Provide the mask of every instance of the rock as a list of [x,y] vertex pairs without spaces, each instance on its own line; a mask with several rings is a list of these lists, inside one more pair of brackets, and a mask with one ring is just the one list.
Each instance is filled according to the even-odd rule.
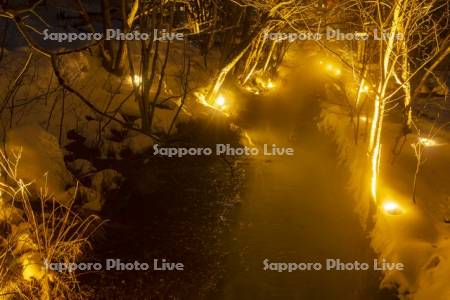
[[91,187],[95,192],[95,197],[87,202],[83,207],[83,208],[96,211],[100,211],[102,208],[108,195],[114,191],[118,190],[123,182],[124,178],[121,174],[116,171],[112,169],[106,169],[97,173],[92,177],[91,182]]
[[65,203],[70,203],[76,199],[76,203],[81,203],[79,204],[84,205],[87,203],[94,201],[97,197],[97,193],[94,189],[87,187],[86,187],[81,184],[77,184],[79,185],[70,188],[66,191],[65,196],[66,198]]
[[152,148],[155,143],[155,141],[149,136],[145,135],[141,133],[137,133],[136,135],[127,138],[124,142],[127,148],[134,154],[142,154],[146,152]]
[[92,173],[96,171],[96,169],[92,164],[91,162],[84,159],[77,159],[67,164],[67,166],[70,171],[74,174],[78,176],[83,176],[87,174]]

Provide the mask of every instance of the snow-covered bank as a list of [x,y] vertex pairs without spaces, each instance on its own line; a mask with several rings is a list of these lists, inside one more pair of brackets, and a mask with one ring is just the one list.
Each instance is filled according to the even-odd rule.
[[[405,266],[405,271],[385,271],[381,287],[397,288],[401,299],[427,300],[432,299],[442,300],[450,299],[450,292],[448,288],[448,274],[450,274],[450,224],[448,223],[450,210],[449,193],[450,172],[450,134],[445,128],[433,132],[433,137],[428,136],[428,132],[433,126],[429,120],[416,119],[417,128],[423,134],[410,134],[406,139],[401,152],[394,157],[392,153],[401,125],[395,111],[386,119],[383,131],[382,150],[379,189],[377,203],[372,202],[368,189],[370,178],[368,174],[367,135],[364,123],[371,120],[361,115],[361,129],[358,133],[358,144],[355,144],[353,122],[344,106],[330,104],[324,101],[323,106],[320,127],[331,135],[337,143],[341,160],[351,171],[349,186],[355,197],[357,210],[365,227],[371,231],[372,246],[381,258],[394,262],[402,262]],[[425,144],[420,170],[418,174],[414,204],[413,197],[413,184],[417,160],[413,146],[420,142],[423,136],[437,142],[433,145]],[[440,127],[435,124],[434,128]]]
[[[14,171],[15,178],[25,183],[30,182],[28,189],[32,197],[40,198],[43,194],[59,203],[67,206],[72,205],[74,198],[78,200],[76,204],[93,211],[100,211],[109,192],[118,189],[123,178],[116,170],[97,170],[87,161],[78,160],[68,164],[73,173],[67,169],[64,159],[64,152],[58,143],[57,138],[38,126],[27,125],[7,131],[5,143],[5,158],[19,161]],[[90,180],[84,180],[88,186],[76,182],[74,175],[78,178],[86,177]],[[142,149],[147,144],[143,143],[138,146]]]
[[73,176],[66,169],[62,150],[60,147],[56,138],[38,126],[28,126],[15,128],[7,132],[5,150],[10,157],[13,153],[21,156],[16,176],[25,182],[36,182],[38,186],[46,186],[48,192],[57,198],[61,199],[67,187],[74,184]]
[[38,293],[43,299],[60,299],[71,293],[77,294],[80,298],[85,296],[85,292],[80,290],[74,274],[69,274],[53,272],[45,267],[45,262],[55,260],[74,263],[83,253],[87,244],[87,237],[95,231],[98,218],[93,215],[82,215],[74,212],[75,195],[70,198],[65,188],[74,183],[72,177],[65,167],[63,159],[63,153],[54,137],[38,127],[23,127],[8,131],[4,150],[0,151],[0,257],[0,295],[2,299],[35,298]]
[[[116,133],[123,133],[124,128],[105,115],[111,116],[125,123],[140,127],[139,105],[133,94],[133,86],[129,75],[117,76],[110,73],[102,66],[99,58],[88,51],[66,55],[60,59],[60,68],[67,83],[92,103],[103,115],[96,113],[78,97],[59,86],[49,61],[46,57],[34,55],[25,70],[23,78],[14,86],[16,78],[26,64],[27,56],[25,51],[19,50],[14,52],[6,51],[0,65],[0,71],[5,75],[0,78],[0,96],[7,98],[0,112],[3,129],[29,125],[38,125],[57,137],[62,146],[68,142],[67,133],[71,130],[84,137],[86,146],[98,148],[103,157],[112,156],[120,157],[121,146],[114,143]],[[161,89],[159,102],[155,112],[153,128],[155,133],[166,135],[180,106],[183,93],[179,82],[180,70],[179,62],[183,54],[183,45],[173,43],[164,81]],[[182,109],[178,113],[172,133],[176,131],[176,124],[189,120],[195,114],[209,113],[207,109],[199,102],[193,92],[207,85],[215,70],[214,65],[215,54],[211,54],[210,70],[205,69],[195,47],[191,46],[186,49],[193,58],[189,90]],[[148,142],[134,132],[129,132],[126,143],[133,153],[143,151],[137,148],[137,144],[143,141],[146,146]],[[135,57],[135,64],[139,65],[139,58]],[[4,131],[0,135],[4,137]]]

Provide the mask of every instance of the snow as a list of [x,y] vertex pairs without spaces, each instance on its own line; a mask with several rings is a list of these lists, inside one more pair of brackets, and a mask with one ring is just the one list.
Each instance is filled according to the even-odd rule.
[[[12,128],[31,125],[39,125],[50,133],[61,138],[61,145],[67,144],[67,131],[74,130],[82,136],[86,138],[85,145],[100,150],[102,158],[113,157],[120,158],[120,153],[124,150],[124,146],[107,141],[110,130],[122,130],[119,124],[104,117],[96,114],[79,99],[66,91],[63,102],[62,90],[58,86],[48,59],[38,55],[34,55],[20,87],[16,92],[14,100],[16,107],[12,115],[9,109],[2,110],[1,118],[5,126],[11,124]],[[98,57],[87,51],[62,56],[59,61],[60,68],[66,81],[73,87],[91,101],[98,109],[128,123],[127,116],[133,121],[129,124],[139,128],[140,124],[139,106],[133,94],[131,82],[128,75],[120,76],[112,75],[105,70]],[[183,43],[173,43],[159,100],[166,109],[156,108],[153,125],[154,133],[167,134],[177,110],[181,104],[182,90],[180,83],[180,63],[183,52]],[[187,48],[188,55],[192,56],[192,65],[190,78],[189,93],[175,123],[172,133],[176,133],[176,126],[181,122],[187,121],[201,112],[212,110],[199,105],[194,94],[196,90],[207,85],[215,69],[213,61],[217,58],[217,53],[211,53],[208,59],[210,69],[205,69],[202,64],[202,57],[197,55],[197,49],[189,44]],[[0,95],[6,96],[13,82],[27,60],[27,51],[15,49],[16,51],[5,51],[0,70],[5,76],[0,77],[0,86],[9,87],[0,89]],[[137,142],[144,141],[142,137],[137,141],[129,130],[130,138],[127,142],[132,153],[140,153],[144,149],[138,149]],[[151,141],[147,138],[142,147],[147,149]],[[139,56],[135,54],[135,65],[139,65]],[[151,91],[152,97],[155,92],[155,85]],[[33,101],[29,99],[40,96]],[[137,47],[135,53],[140,53]]]
[[21,222],[23,215],[23,211],[22,211],[15,207],[7,204],[0,196],[0,222],[7,222],[11,224],[17,224]]
[[87,203],[83,207],[86,209],[96,211],[100,211],[106,200],[108,194],[120,188],[120,186],[124,178],[121,174],[116,171],[112,169],[105,169],[93,175],[91,179],[91,187],[95,194],[89,198]]
[[150,150],[153,146],[155,142],[154,142],[153,138],[150,137],[146,135],[139,133],[137,133],[133,135],[124,140],[124,143],[129,150],[134,154],[142,154]]
[[[425,147],[424,162],[419,171],[415,204],[412,199],[412,186],[416,164],[416,158],[411,144],[416,143],[419,137],[417,133],[408,135],[401,153],[393,164],[391,151],[402,126],[395,112],[386,118],[383,129],[382,152],[378,197],[378,202],[394,201],[402,208],[402,214],[392,215],[382,210],[382,205],[372,214],[370,196],[364,190],[363,185],[369,178],[361,171],[366,168],[367,154],[367,143],[353,144],[353,130],[350,119],[343,108],[329,103],[323,105],[320,127],[332,135],[338,144],[341,161],[350,169],[351,175],[349,183],[350,189],[356,196],[357,211],[361,217],[362,225],[371,230],[371,244],[379,257],[394,262],[402,262],[405,266],[405,271],[385,271],[381,286],[397,288],[400,298],[407,300],[450,300],[450,292],[448,288],[448,277],[450,273],[450,224],[443,222],[449,218],[449,199],[450,189],[448,185],[450,181],[450,136],[449,131],[444,128],[434,133],[432,139],[438,141],[436,147]],[[420,136],[428,136],[431,128],[440,127],[428,120],[422,118],[416,120],[417,128],[422,134]],[[360,132],[360,138],[364,142],[364,134]]]
[[22,264],[22,274],[23,278],[27,281],[32,281],[33,279],[40,280],[45,276],[46,272],[45,267],[42,263],[42,260],[39,254],[40,253],[32,252],[28,252],[20,257],[20,260]]
[[79,176],[84,176],[90,179],[86,186],[80,183],[68,189],[64,195],[64,198],[68,201],[76,198],[83,209],[97,212],[101,211],[108,197],[115,191],[119,189],[124,179],[123,175],[112,169],[105,169],[97,172],[88,161],[82,160],[76,160],[70,164],[76,167],[80,167],[88,172],[84,173],[79,173]]
[[95,172],[96,170],[92,163],[84,159],[77,159],[73,161],[68,163],[67,166],[70,171],[80,177],[82,177],[91,173]]
[[428,264],[421,270],[422,274],[417,283],[417,291],[415,295],[415,299],[420,300],[426,300],[430,299],[443,300],[450,299],[450,291],[448,287],[448,282],[450,266],[450,242],[448,238],[446,238],[439,243],[436,248],[433,255]]
[[[172,123],[172,121],[177,111],[173,110],[157,109],[156,112],[154,121],[155,121],[154,127],[156,131],[156,132],[160,132],[167,133]],[[185,110],[181,110],[179,115],[176,121],[175,125],[173,129],[175,129],[171,132],[172,134],[176,132],[176,123],[177,124],[181,122],[186,122],[189,118],[190,114],[186,113]]]
[[[56,138],[38,126],[33,126],[29,125],[15,128],[8,131],[6,135],[6,151],[10,156],[14,153],[21,153],[21,157],[16,176],[26,182],[37,182],[34,186],[36,190],[40,187],[46,187],[51,195],[55,196],[57,200],[61,200],[63,194],[67,187],[74,184],[74,180],[72,176],[65,166],[63,153]],[[36,194],[40,191],[35,190]]]

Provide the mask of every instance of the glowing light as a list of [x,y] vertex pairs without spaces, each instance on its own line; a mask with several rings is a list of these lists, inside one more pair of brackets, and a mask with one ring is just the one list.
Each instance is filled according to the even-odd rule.
[[257,88],[253,86],[245,86],[245,90],[252,94],[259,95],[259,92]]
[[385,212],[386,213],[392,215],[399,215],[403,213],[402,209],[401,208],[396,202],[392,201],[386,201],[383,205],[383,209]]
[[274,83],[273,83],[270,79],[267,83],[266,87],[269,89],[271,89],[275,87]]
[[323,61],[319,61],[319,64],[322,65],[323,65],[324,62]]
[[326,66],[326,70],[333,73],[336,77],[337,76],[341,75],[342,71],[338,68],[334,66],[331,64],[327,64]]
[[[227,116],[229,116],[229,115],[226,111],[226,102],[225,98],[221,95],[219,95],[216,99],[214,103],[210,103],[205,99],[207,98],[203,93],[199,92],[195,92],[194,95],[195,95],[198,102],[199,103],[206,107],[213,109],[216,111],[218,111]],[[224,103],[221,106],[220,103]]]
[[381,90],[381,96],[376,96],[374,102],[375,108],[372,119],[370,133],[369,148],[369,152],[371,156],[372,173],[371,178],[372,196],[374,201],[377,202],[376,193],[377,189],[377,185],[381,155],[381,147],[380,143],[381,137],[381,132],[384,110],[384,106],[385,104],[382,98],[384,95]]
[[372,157],[372,161],[371,166],[372,164],[372,169],[371,188],[372,196],[375,202],[377,201],[377,185],[379,170],[380,150],[381,146],[380,144],[376,144],[374,150],[373,156]]
[[[134,75],[133,78],[133,83],[138,86],[142,83],[142,77],[138,75]],[[129,82],[132,83],[132,80],[130,75]]]
[[225,106],[226,102],[226,101],[224,97],[225,96],[220,95],[216,98],[215,103],[216,105],[222,108]]
[[437,145],[435,141],[431,139],[420,137],[419,139],[419,143],[426,147],[432,147]]
[[206,97],[203,93],[199,92],[195,92],[194,94],[199,102],[204,105],[206,105],[207,104]]
[[362,86],[360,91],[362,92],[360,93],[368,93],[369,91],[369,86],[368,85],[364,85]]
[[359,117],[361,121],[365,122],[369,119],[365,116],[361,116]]

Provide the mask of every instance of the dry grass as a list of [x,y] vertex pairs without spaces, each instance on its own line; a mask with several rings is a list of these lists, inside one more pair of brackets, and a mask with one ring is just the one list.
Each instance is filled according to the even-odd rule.
[[[64,206],[56,202],[54,197],[48,193],[46,186],[36,188],[33,182],[25,182],[16,176],[21,154],[0,152],[0,295],[0,299],[81,299],[87,296],[86,292],[81,290],[75,272],[56,272],[45,268],[45,262],[73,263],[80,259],[84,250],[89,246],[88,237],[101,225],[97,216],[91,216],[84,218],[74,212],[72,207],[74,198],[69,205]],[[40,192],[30,192],[37,190]]]

